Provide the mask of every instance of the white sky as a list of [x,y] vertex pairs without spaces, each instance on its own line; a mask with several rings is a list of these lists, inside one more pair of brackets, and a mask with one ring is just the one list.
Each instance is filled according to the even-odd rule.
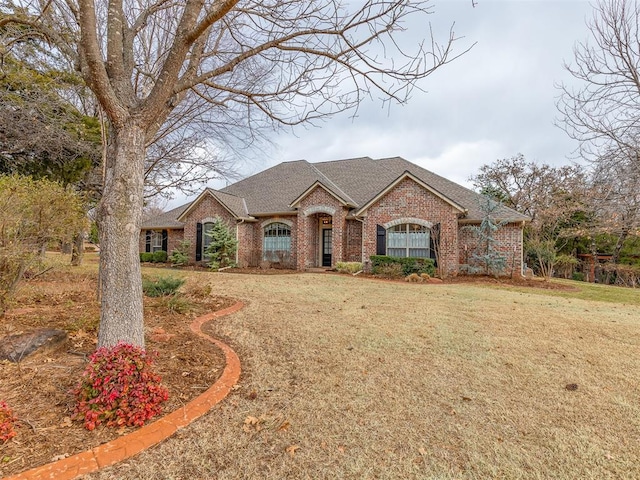
[[[521,153],[528,159],[555,165],[568,163],[576,144],[553,121],[559,116],[554,104],[559,92],[555,85],[562,82],[571,83],[572,79],[563,67],[563,61],[573,62],[572,50],[575,43],[589,38],[586,23],[592,12],[589,2],[574,0],[478,0],[475,9],[470,0],[433,0],[434,12],[429,18],[438,39],[444,40],[450,25],[454,22],[456,35],[465,37],[459,42],[459,51],[477,41],[470,52],[434,73],[420,84],[426,92],[415,91],[408,105],[385,108],[378,101],[362,104],[357,118],[351,119],[348,113],[328,119],[317,127],[301,127],[274,136],[274,149],[241,166],[240,171],[247,176],[284,161],[305,159],[311,162],[334,160],[363,156],[375,158],[399,156],[459,183],[469,186],[468,177],[477,173],[480,166]],[[423,39],[427,33],[423,24],[408,24],[407,35]],[[172,207],[184,203],[184,198],[176,198],[168,205]],[[225,182],[215,182],[210,187],[221,188]]]

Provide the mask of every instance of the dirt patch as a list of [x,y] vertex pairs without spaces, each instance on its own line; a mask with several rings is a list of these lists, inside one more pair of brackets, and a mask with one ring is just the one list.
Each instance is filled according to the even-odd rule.
[[[80,422],[71,421],[74,401],[69,392],[75,385],[85,367],[89,355],[95,350],[100,306],[95,299],[96,281],[95,274],[88,274],[58,271],[28,283],[17,300],[16,307],[0,319],[0,338],[45,327],[65,330],[69,336],[69,347],[58,351],[34,354],[17,363],[6,361],[0,362],[0,399],[6,401],[18,418],[17,437],[3,445],[0,466],[0,476],[6,476],[84,451],[129,432],[132,429],[99,428],[91,433],[85,430]],[[192,291],[178,300],[145,298],[145,328],[148,351],[160,352],[154,365],[170,395],[163,407],[165,414],[176,410],[204,391],[216,381],[224,367],[224,359],[220,351],[209,342],[194,335],[189,328],[192,319],[201,314],[225,308],[235,303],[232,298],[204,296],[198,287],[190,288],[187,284],[186,292]]]

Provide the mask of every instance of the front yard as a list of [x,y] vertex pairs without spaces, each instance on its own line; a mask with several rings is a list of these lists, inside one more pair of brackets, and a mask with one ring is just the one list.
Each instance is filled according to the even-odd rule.
[[231,344],[240,356],[244,370],[238,388],[217,408],[158,447],[124,463],[95,474],[89,478],[191,479],[196,478],[326,479],[571,478],[640,478],[640,324],[638,291],[615,289],[616,299],[604,292],[598,301],[588,300],[589,285],[577,291],[498,288],[474,284],[436,285],[394,283],[336,275],[302,274],[268,276],[196,272],[198,283],[211,282],[214,294],[239,298],[247,304],[243,310],[210,326],[210,332]]

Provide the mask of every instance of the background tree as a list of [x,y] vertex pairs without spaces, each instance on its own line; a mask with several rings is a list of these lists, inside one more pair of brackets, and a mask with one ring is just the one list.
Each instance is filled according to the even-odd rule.
[[528,254],[528,263],[537,267],[538,271],[545,276],[551,275],[557,252],[563,249],[569,238],[583,233],[578,227],[585,228],[585,222],[593,217],[588,173],[575,164],[556,167],[529,161],[523,155],[519,154],[509,159],[500,159],[492,164],[482,166],[478,175],[471,177],[474,186],[480,191],[490,192],[495,197],[504,199],[505,205],[531,217],[532,221],[526,225],[524,232],[525,250]]
[[39,259],[42,249],[51,242],[68,240],[86,221],[82,203],[74,191],[59,184],[45,179],[35,180],[29,177],[14,175],[0,175],[0,314],[4,313],[7,304],[22,279],[25,272]]
[[399,40],[403,20],[411,15],[429,14],[429,3],[405,0],[385,1],[369,0],[350,7],[331,0],[309,2],[301,0],[283,1],[186,0],[182,2],[111,0],[97,4],[92,0],[43,3],[43,9],[28,12],[47,40],[73,59],[108,120],[108,141],[104,169],[104,187],[98,210],[101,251],[101,319],[98,346],[115,345],[119,340],[144,346],[141,278],[138,257],[138,239],[144,193],[145,151],[175,109],[200,105],[207,118],[222,121],[230,117],[251,128],[274,123],[293,126],[357,107],[363,98],[376,94],[389,101],[405,102],[416,83],[452,59],[453,30],[441,47],[431,37],[428,51],[422,43],[415,52],[405,53]]
[[598,0],[594,6],[593,18],[588,23],[590,39],[574,46],[574,62],[565,65],[566,69],[578,81],[579,87],[560,85],[561,95],[557,104],[561,117],[558,123],[571,137],[579,141],[581,157],[588,159],[597,158],[610,148],[634,148],[640,131],[640,42],[640,7],[636,0]]

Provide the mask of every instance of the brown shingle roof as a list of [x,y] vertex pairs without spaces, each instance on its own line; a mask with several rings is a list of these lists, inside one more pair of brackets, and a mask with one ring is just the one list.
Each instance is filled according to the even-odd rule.
[[141,228],[144,229],[156,229],[165,228],[180,229],[184,227],[184,223],[177,220],[177,219],[191,203],[189,203],[163,213],[155,217],[153,217],[143,221]]
[[[481,195],[460,185],[399,157],[386,158],[375,160],[368,157],[316,163],[312,164],[304,160],[285,162],[237,182],[218,191],[210,190],[211,194],[217,198],[240,219],[250,216],[261,216],[278,213],[296,213],[290,204],[315,183],[319,182],[346,203],[361,207],[378,195],[378,194],[407,171],[443,196],[468,210],[464,220],[473,222],[481,220],[483,215],[480,206]],[[498,212],[499,219],[513,222],[530,220],[528,217],[507,207],[501,206]],[[167,218],[171,212],[180,211],[174,218],[182,214],[189,205],[188,204],[161,215]]]

